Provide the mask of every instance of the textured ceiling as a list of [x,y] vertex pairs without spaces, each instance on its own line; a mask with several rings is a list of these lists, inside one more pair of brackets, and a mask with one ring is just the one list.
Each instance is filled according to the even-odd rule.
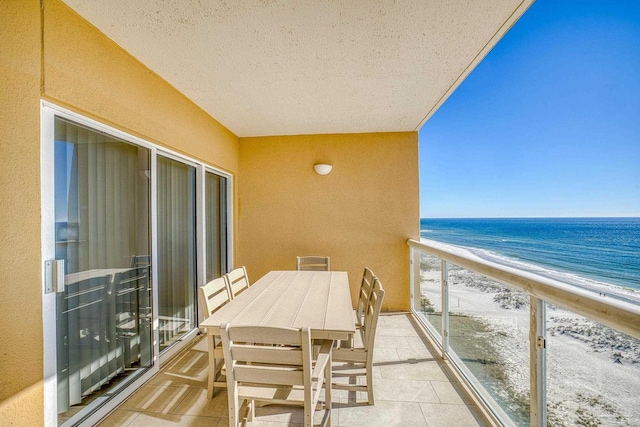
[[405,131],[416,131],[523,13],[534,0],[400,0],[396,1],[334,0],[244,1],[180,0],[64,0],[69,6],[237,135],[246,136]]

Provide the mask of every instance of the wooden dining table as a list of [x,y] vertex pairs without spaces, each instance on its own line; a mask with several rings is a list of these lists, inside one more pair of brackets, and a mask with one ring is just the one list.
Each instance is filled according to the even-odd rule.
[[216,337],[220,336],[220,325],[224,324],[300,328],[305,326],[311,328],[311,339],[349,340],[355,333],[355,327],[347,273],[339,271],[271,271],[202,322],[199,327],[206,329],[209,349],[209,398],[213,393],[214,387],[226,387],[225,382],[216,382],[210,372],[215,372],[214,350]]

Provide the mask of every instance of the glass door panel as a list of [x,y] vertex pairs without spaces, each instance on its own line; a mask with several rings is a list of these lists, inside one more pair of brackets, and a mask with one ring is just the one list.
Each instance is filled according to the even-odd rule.
[[173,344],[185,334],[196,327],[196,223],[195,219],[196,205],[196,171],[195,167],[159,155],[157,160],[158,178],[158,269],[158,287],[159,343],[161,351]]
[[205,172],[205,213],[206,235],[206,282],[222,276],[227,270],[226,259],[227,255],[226,250],[227,245],[226,238],[226,226],[227,222],[226,213],[226,193],[227,179],[213,173]]
[[65,289],[56,296],[58,405],[59,423],[80,418],[108,399],[110,390],[131,380],[138,375],[130,375],[152,366],[152,347],[149,248],[149,178],[150,151],[127,142],[56,117],[54,151],[55,224],[55,243],[56,259],[65,261]]

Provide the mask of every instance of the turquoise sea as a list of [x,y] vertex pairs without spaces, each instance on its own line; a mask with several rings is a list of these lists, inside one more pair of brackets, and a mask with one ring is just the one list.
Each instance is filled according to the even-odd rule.
[[640,291],[640,218],[502,218],[498,219],[421,219],[421,238],[467,247],[482,258],[523,269],[578,285],[584,283],[593,285],[608,284]]

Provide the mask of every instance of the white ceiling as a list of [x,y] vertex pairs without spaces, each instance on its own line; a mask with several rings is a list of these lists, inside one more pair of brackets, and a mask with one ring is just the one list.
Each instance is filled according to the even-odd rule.
[[237,135],[244,136],[410,131],[417,131],[421,126],[530,5],[534,0],[253,0],[64,0],[69,6]]

